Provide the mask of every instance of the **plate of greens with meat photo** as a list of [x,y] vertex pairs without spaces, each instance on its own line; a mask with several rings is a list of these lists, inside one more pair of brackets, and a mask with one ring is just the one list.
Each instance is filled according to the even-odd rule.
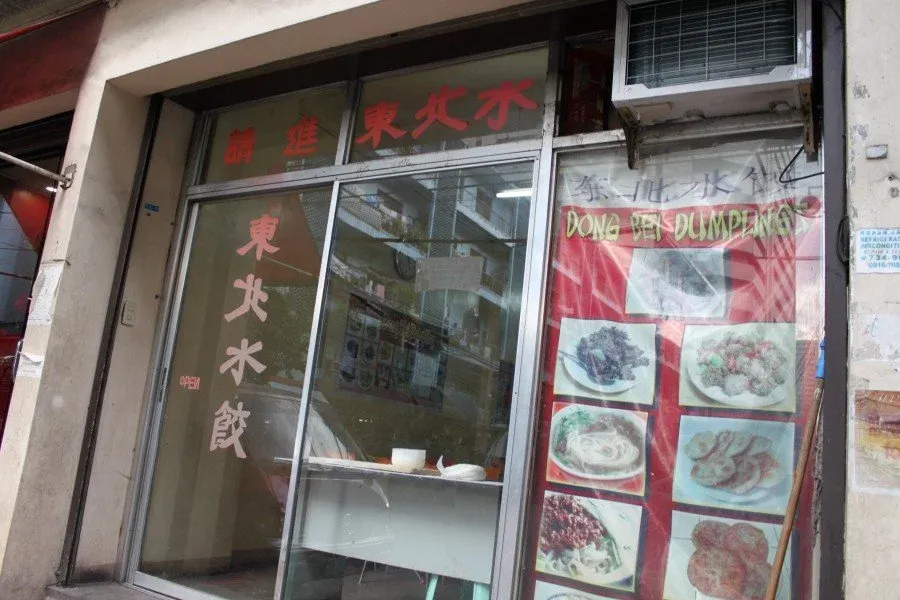
[[580,478],[594,480],[624,480],[644,474],[646,466],[646,439],[647,421],[641,414],[630,411],[575,404],[566,404],[553,415],[551,424],[549,457],[556,466],[566,473]]
[[563,318],[561,322],[557,358],[554,391],[557,395],[572,395],[634,403],[652,404],[655,387],[656,361],[656,324],[632,324],[601,320]]

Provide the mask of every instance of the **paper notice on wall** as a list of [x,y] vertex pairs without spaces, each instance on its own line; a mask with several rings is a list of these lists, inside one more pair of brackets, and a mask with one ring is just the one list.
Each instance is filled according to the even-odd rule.
[[20,353],[17,372],[17,377],[40,379],[42,373],[44,361],[44,356],[25,353]]
[[32,296],[28,324],[47,324],[51,322],[60,279],[64,265],[64,261],[42,264],[32,290]]
[[455,290],[477,292],[481,287],[481,279],[484,266],[484,259],[480,257],[442,257],[438,258],[425,258],[417,261],[416,286],[416,292],[424,292],[438,290]]
[[437,374],[438,362],[436,358],[422,353],[417,352],[412,377],[412,382],[414,385],[427,386],[434,386]]
[[856,234],[855,264],[857,273],[900,273],[900,229],[862,229]]
[[864,492],[900,495],[900,391],[856,390],[853,408],[852,445],[853,467],[853,491]]

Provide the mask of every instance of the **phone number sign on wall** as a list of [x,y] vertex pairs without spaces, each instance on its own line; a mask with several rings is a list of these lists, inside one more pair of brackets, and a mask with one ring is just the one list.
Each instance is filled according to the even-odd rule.
[[857,232],[855,253],[856,273],[900,273],[900,229],[863,229]]

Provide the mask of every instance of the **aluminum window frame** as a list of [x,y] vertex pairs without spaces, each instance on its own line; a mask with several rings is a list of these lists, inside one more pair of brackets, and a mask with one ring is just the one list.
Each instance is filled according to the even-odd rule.
[[[409,67],[337,81],[297,91],[292,91],[261,99],[248,101],[209,110],[202,113],[204,131],[201,137],[199,164],[198,170],[192,174],[187,191],[188,197],[212,197],[224,192],[243,187],[279,186],[321,176],[324,180],[333,169],[335,175],[344,173],[340,167],[345,167],[349,172],[370,170],[390,161],[412,165],[422,160],[440,163],[442,154],[463,155],[472,151],[481,151],[486,155],[494,155],[493,150],[506,146],[514,147],[518,145],[539,148],[543,136],[530,140],[522,140],[449,151],[441,151],[351,162],[349,157],[353,139],[353,131],[361,105],[362,88],[365,83],[398,76],[411,75],[445,67],[469,63],[551,47],[556,41],[549,40],[525,44]],[[345,86],[346,94],[335,160],[332,165],[317,168],[214,182],[201,182],[203,168],[211,148],[210,133],[214,119],[221,114],[234,110],[335,89]],[[545,85],[549,85],[551,75],[548,71]],[[543,109],[546,117],[547,109],[546,103]]]
[[[321,86],[312,90],[346,85],[346,100],[334,166],[206,184],[198,183],[207,156],[213,116],[236,107],[267,102],[270,98],[208,111],[199,118],[175,230],[154,348],[151,379],[145,398],[147,405],[137,484],[125,537],[121,577],[127,584],[192,600],[216,597],[138,571],[145,530],[171,362],[173,356],[198,209],[204,203],[282,193],[329,185],[333,186],[309,346],[310,364],[303,385],[289,492],[276,577],[275,600],[284,598],[287,560],[297,520],[303,438],[321,328],[324,321],[323,303],[328,287],[328,266],[333,246],[340,186],[349,183],[468,167],[532,161],[535,168],[523,286],[507,450],[508,461],[499,510],[491,587],[491,600],[516,598],[523,582],[523,563],[532,490],[537,411],[540,400],[539,367],[544,354],[549,260],[552,251],[554,198],[558,154],[596,149],[625,151],[625,135],[622,129],[557,137],[561,88],[563,43],[556,35],[549,41],[399,70],[390,73],[409,73],[547,46],[549,50],[541,138],[478,147],[349,163],[349,150],[363,82],[377,76]],[[801,127],[798,114],[756,115],[661,127],[642,134],[643,142],[684,141],[738,133],[755,133]]]

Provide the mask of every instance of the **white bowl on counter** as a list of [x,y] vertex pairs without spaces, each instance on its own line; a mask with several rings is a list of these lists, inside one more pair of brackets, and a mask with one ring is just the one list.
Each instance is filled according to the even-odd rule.
[[487,478],[485,469],[477,465],[465,464],[459,464],[447,467],[440,473],[443,478],[464,481],[483,481]]
[[391,464],[396,467],[406,469],[420,469],[424,468],[426,459],[426,450],[402,448],[392,448]]

